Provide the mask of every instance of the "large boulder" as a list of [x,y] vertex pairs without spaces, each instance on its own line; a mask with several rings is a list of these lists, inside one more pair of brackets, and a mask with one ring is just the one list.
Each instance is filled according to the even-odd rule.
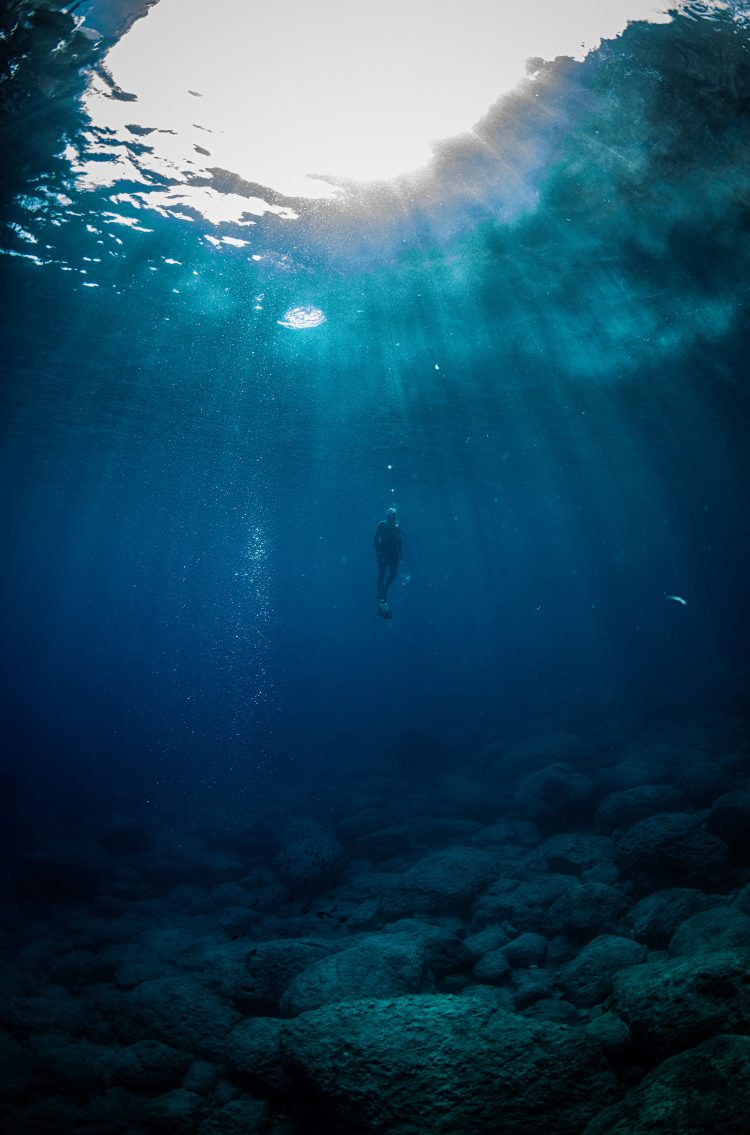
[[491,1002],[473,998],[424,995],[382,1000],[339,1003],[301,1016],[283,1026],[280,1037],[282,1063],[316,1092],[333,1124],[359,1135],[414,1135],[414,1131],[442,1135],[524,1135],[548,1126],[551,1114],[555,1117],[555,1135],[578,1135],[589,1119],[618,1096],[618,1087],[596,1042],[579,1029],[534,1021],[500,1010]]
[[649,895],[639,900],[627,913],[625,920],[638,940],[653,948],[662,948],[666,946],[679,926],[690,916],[699,911],[708,909],[721,900],[695,888],[668,888]]
[[669,951],[674,956],[682,956],[699,953],[705,953],[733,947],[750,947],[750,916],[738,910],[722,906],[718,906],[711,909],[697,913],[686,920],[676,931],[669,944]]
[[186,975],[177,975],[143,982],[121,997],[117,1019],[114,1023],[119,1039],[128,1043],[144,1038],[156,1039],[177,1050],[204,1056],[209,1059],[222,1057],[226,1036],[240,1015],[214,995],[195,979]]
[[480,896],[473,908],[473,929],[479,930],[488,925],[510,922],[517,931],[529,931],[546,935],[558,932],[560,919],[551,915],[551,910],[558,899],[569,889],[580,887],[575,878],[567,874],[543,874],[519,883],[513,880],[501,879]]
[[434,976],[428,966],[424,950],[420,942],[405,935],[383,936],[376,941],[352,947],[322,959],[303,971],[292,981],[281,1000],[281,1011],[284,1016],[295,1016],[331,1003],[368,997],[379,998],[432,991],[435,985]]
[[553,933],[561,932],[576,940],[587,940],[604,931],[616,929],[630,904],[629,898],[619,889],[600,883],[576,883],[556,899],[550,910],[548,924]]
[[179,1086],[189,1062],[188,1056],[156,1040],[142,1039],[133,1044],[114,1051],[112,1075],[115,1083],[144,1094],[161,1094]]
[[711,1131],[725,1135],[746,1135],[750,1110],[750,1038],[744,1036],[720,1035],[665,1061],[650,1073],[620,1102],[606,1109],[592,1120],[586,1128],[584,1135],[643,1135],[647,1132],[664,1135],[705,1135]]
[[242,1088],[269,1098],[288,1096],[291,1085],[289,1077],[281,1066],[279,1048],[279,1036],[283,1021],[277,1018],[251,1017],[239,1022],[230,1033],[226,1049],[226,1062],[232,1076]]
[[301,939],[297,940],[273,939],[252,948],[245,956],[246,977],[242,993],[241,1005],[244,1012],[259,1015],[263,1014],[272,1015],[278,1013],[282,996],[298,974],[336,951],[339,947],[332,943],[315,939]]
[[622,971],[614,980],[611,1008],[628,1024],[634,1041],[648,1057],[657,1060],[664,1059],[722,1033],[735,1032],[750,1035],[750,950],[737,948],[633,966]]
[[631,939],[610,935],[601,935],[582,948],[577,957],[560,970],[559,983],[568,1000],[578,1006],[590,1007],[604,1000],[610,993],[614,977],[626,967],[643,963],[648,953],[645,947]]
[[465,911],[474,899],[499,873],[499,864],[494,855],[478,848],[467,846],[456,846],[429,853],[401,875],[391,876],[391,885],[380,892],[380,911],[393,916],[419,914],[451,914]]
[[727,845],[713,834],[693,815],[681,813],[662,813],[637,823],[621,836],[616,843],[617,861],[624,880],[630,881],[639,895],[678,885],[708,889],[719,889],[725,884],[729,866],[729,855]]
[[553,872],[578,876],[601,869],[602,865],[614,859],[614,850],[611,840],[603,836],[590,833],[571,833],[567,832],[551,836],[540,843],[528,860],[530,866]]
[[[436,977],[441,977],[466,970],[472,960],[473,955],[465,942],[443,925],[437,925],[417,919],[401,919],[383,928],[384,934],[408,938],[419,942],[430,968]],[[365,937],[364,942],[380,942],[380,935]]]
[[607,832],[630,827],[635,823],[657,814],[680,810],[683,803],[683,796],[678,790],[669,785],[650,784],[637,786],[607,795],[597,809],[595,819],[597,829]]

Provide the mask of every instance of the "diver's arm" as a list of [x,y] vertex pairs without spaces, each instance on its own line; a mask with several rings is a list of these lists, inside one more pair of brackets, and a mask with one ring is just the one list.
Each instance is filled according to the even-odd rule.
[[382,547],[383,522],[380,522],[375,530],[374,541],[373,541],[376,552],[380,552]]

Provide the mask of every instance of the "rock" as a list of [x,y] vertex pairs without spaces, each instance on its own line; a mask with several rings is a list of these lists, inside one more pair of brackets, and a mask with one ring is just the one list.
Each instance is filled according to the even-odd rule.
[[515,969],[541,965],[544,961],[547,947],[547,939],[541,935],[530,932],[526,932],[514,939],[505,946],[503,951],[510,965]]
[[619,889],[599,883],[576,883],[555,900],[549,912],[548,924],[554,933],[561,932],[575,940],[586,940],[604,931],[616,928],[630,905],[630,899]]
[[605,1054],[616,1059],[620,1062],[624,1056],[629,1055],[632,1049],[632,1040],[629,1029],[624,1021],[614,1013],[608,1012],[603,1012],[593,1016],[583,1025],[585,1032],[600,1044]]
[[466,910],[473,900],[499,872],[498,863],[492,854],[474,847],[459,846],[429,853],[408,870],[392,879],[392,888],[381,896],[381,911],[395,915],[459,913]]
[[677,929],[669,944],[669,951],[674,957],[709,952],[734,947],[750,947],[750,916],[734,909],[721,906],[717,906],[711,909],[694,914]]
[[121,1040],[131,1042],[142,1037],[154,1038],[178,1050],[213,1059],[221,1059],[226,1036],[239,1017],[237,1012],[222,1002],[194,978],[184,975],[146,981],[121,996],[121,1006],[115,1026]]
[[76,998],[61,987],[51,986],[38,995],[24,996],[20,995],[0,996],[0,1027],[20,1037],[32,1034],[52,1033],[77,1037],[83,1035],[92,1024],[86,1006],[81,998]]
[[549,1115],[555,1115],[555,1135],[577,1135],[590,1117],[616,1098],[619,1089],[596,1044],[579,1029],[521,1018],[472,997],[426,996],[333,1004],[284,1024],[280,1038],[282,1061],[291,1073],[312,1086],[336,1125],[360,1135],[412,1135],[416,1131],[439,1135],[524,1135],[549,1123]]
[[624,1100],[606,1109],[592,1120],[585,1129],[584,1135],[643,1135],[646,1131],[667,1135],[705,1135],[710,1132],[719,1132],[723,1135],[746,1135],[750,1110],[750,1038],[743,1036],[720,1035],[663,1062],[629,1092]]
[[520,775],[550,766],[557,762],[566,762],[575,767],[585,767],[601,758],[602,748],[596,741],[570,733],[556,733],[526,739],[506,750],[495,742],[477,755],[478,763],[487,767],[488,775],[497,777],[504,782],[511,776]]
[[280,1063],[279,1039],[282,1023],[281,1019],[255,1017],[241,1021],[231,1030],[226,1048],[227,1064],[233,1076],[242,1087],[269,1098],[289,1096],[292,1081]]
[[513,993],[509,986],[504,987],[490,984],[469,982],[461,991],[461,996],[467,999],[477,1000],[495,1009],[510,1013],[514,1012],[514,1004]]
[[146,1111],[147,1121],[154,1130],[172,1135],[195,1135],[195,1126],[202,1104],[200,1096],[181,1088],[151,1099]]
[[199,1060],[191,1063],[186,1072],[182,1082],[182,1088],[203,1097],[208,1096],[212,1091],[216,1082],[216,1070],[213,1064]]
[[678,759],[673,762],[670,779],[674,786],[682,792],[689,805],[698,808],[707,808],[723,793],[731,786],[727,772],[709,755],[699,750],[685,750],[680,752]]
[[488,923],[511,923],[516,931],[528,931],[549,934],[557,933],[559,919],[551,917],[550,911],[555,901],[569,889],[578,886],[572,875],[549,874],[518,883],[512,880],[501,880],[492,886],[475,903],[472,921],[473,928],[480,929]]
[[513,997],[515,1009],[519,1011],[527,1009],[538,1001],[550,999],[554,991],[554,976],[550,970],[540,969],[515,971],[513,975]]
[[113,1056],[112,1077],[114,1082],[145,1094],[162,1094],[178,1086],[189,1063],[189,1057],[158,1041],[145,1039],[115,1051]]
[[240,882],[247,892],[245,902],[249,916],[255,913],[273,913],[282,905],[288,901],[290,897],[288,888],[280,883],[275,874],[267,868],[259,868],[249,875],[242,878]]
[[610,794],[600,803],[595,816],[595,824],[600,831],[611,832],[616,829],[627,828],[638,822],[656,814],[680,811],[684,799],[682,793],[670,785],[641,785],[628,789]]
[[607,792],[623,792],[644,786],[663,784],[667,776],[668,765],[663,746],[656,746],[640,752],[631,753],[626,759],[600,771],[596,779],[600,789]]
[[29,1045],[35,1084],[46,1091],[55,1090],[79,1097],[89,1096],[109,1083],[113,1068],[113,1057],[110,1048],[83,1040],[73,1040],[66,1035],[45,1034],[30,1038]]
[[114,967],[108,964],[102,957],[87,949],[79,949],[60,956],[50,970],[50,976],[55,983],[63,986],[75,993],[83,993],[92,983],[110,980],[114,972]]
[[639,895],[677,885],[719,890],[726,882],[729,866],[729,856],[726,844],[708,831],[703,824],[692,815],[679,813],[662,813],[635,824],[616,841],[616,856],[623,878],[630,881]]
[[589,1007],[603,1001],[611,992],[613,980],[617,973],[629,966],[643,963],[647,957],[647,949],[638,943],[626,938],[610,935],[603,935],[586,944],[574,960],[561,969],[558,980],[565,995],[574,1005]]
[[371,833],[389,827],[393,821],[386,811],[379,807],[368,807],[359,812],[340,821],[336,824],[335,831],[336,836],[347,849],[352,852],[356,849],[359,840]]
[[567,1002],[553,997],[545,996],[539,998],[521,1010],[524,1018],[561,1024],[578,1025],[581,1019],[581,1013],[573,1006]]
[[476,959],[489,952],[498,949],[509,941],[508,932],[498,925],[489,925],[483,930],[466,938],[463,943],[472,958]]
[[736,860],[743,865],[750,863],[750,791],[732,791],[720,796],[712,805],[707,822],[708,830],[725,842]]
[[245,955],[246,981],[243,991],[243,1008],[245,1012],[263,1015],[278,1013],[282,996],[295,978],[304,970],[337,951],[340,947],[330,942],[313,939],[288,940],[280,939],[260,943]]
[[737,891],[733,903],[733,909],[737,909],[746,914],[750,914],[750,882]]
[[720,900],[694,888],[669,888],[644,897],[628,911],[625,920],[638,940],[653,948],[661,948],[665,947],[678,927],[689,917],[696,912],[710,908]]
[[473,835],[470,842],[476,846],[489,849],[499,849],[507,859],[509,851],[532,848],[540,842],[541,838],[537,826],[527,821],[502,818],[482,828]]
[[[201,843],[191,843],[186,846],[182,844],[157,848],[144,852],[128,863],[138,871],[136,886],[138,897],[147,890],[154,895],[162,895],[182,887],[207,890],[225,882],[237,880],[247,871],[247,865],[239,856],[225,852],[207,850]],[[210,909],[210,896],[206,893],[201,899],[208,904],[206,909]]]
[[414,834],[409,823],[381,828],[363,835],[355,842],[354,849],[359,856],[365,856],[375,862],[386,860],[403,855],[410,850],[414,842]]
[[[384,927],[383,934],[398,936],[404,935],[419,942],[427,962],[435,977],[441,977],[467,969],[472,959],[472,954],[464,941],[444,926],[435,925],[418,919],[401,919]],[[364,937],[363,943],[377,943],[381,935],[373,935]]]
[[295,894],[307,894],[316,893],[336,883],[342,875],[346,866],[346,857],[342,847],[335,838],[320,825],[311,822],[293,824],[288,833],[289,837],[283,849],[274,859],[273,866],[281,879]]
[[498,984],[509,978],[511,970],[510,964],[503,950],[499,949],[488,952],[475,963],[473,969],[473,975],[476,981],[492,984]]
[[585,833],[561,833],[545,839],[535,850],[529,861],[530,865],[540,870],[547,870],[551,872],[579,876],[583,873],[599,867],[604,862],[614,860],[614,848],[611,840],[603,836]]
[[434,977],[427,964],[421,943],[404,935],[394,936],[381,935],[377,942],[371,939],[369,943],[347,949],[320,960],[300,973],[291,983],[281,999],[280,1007],[283,1016],[295,1016],[334,1002],[352,1000],[364,997],[380,998],[397,996],[402,994],[428,992],[434,989]]
[[560,763],[548,766],[523,778],[517,786],[514,798],[515,807],[522,818],[533,821],[544,831],[562,831],[576,826],[589,817],[592,805],[594,783],[570,764]]
[[[269,1124],[271,1119],[269,1105],[264,1101],[245,1098],[232,1100],[220,1108],[211,1110],[206,1118],[201,1121],[200,1135],[259,1135],[267,1133],[271,1135],[281,1135],[284,1129],[270,1128]],[[291,1127],[288,1135],[292,1135]]]
[[736,948],[635,966],[622,971],[614,980],[611,1007],[628,1025],[635,1042],[650,1058],[660,1060],[694,1046],[711,1037],[727,1032],[750,1032],[750,950]]

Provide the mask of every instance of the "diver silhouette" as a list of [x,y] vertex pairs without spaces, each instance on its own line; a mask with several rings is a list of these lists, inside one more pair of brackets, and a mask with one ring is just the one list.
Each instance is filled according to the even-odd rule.
[[[392,613],[386,597],[388,589],[396,577],[402,552],[402,540],[401,527],[397,520],[397,511],[395,507],[390,507],[387,512],[386,519],[377,525],[374,538],[374,544],[378,565],[377,590],[377,615],[390,620]],[[388,575],[386,580],[386,570]]]

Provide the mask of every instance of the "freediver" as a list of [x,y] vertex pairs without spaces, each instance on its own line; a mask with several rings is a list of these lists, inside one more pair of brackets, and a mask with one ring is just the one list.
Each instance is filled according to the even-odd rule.
[[[387,591],[397,575],[399,561],[402,554],[402,540],[401,527],[397,520],[397,511],[395,507],[391,507],[387,510],[386,519],[377,525],[374,538],[374,544],[378,565],[377,590],[377,614],[386,619],[392,618],[392,613],[387,600]],[[386,581],[386,569],[389,575]]]

